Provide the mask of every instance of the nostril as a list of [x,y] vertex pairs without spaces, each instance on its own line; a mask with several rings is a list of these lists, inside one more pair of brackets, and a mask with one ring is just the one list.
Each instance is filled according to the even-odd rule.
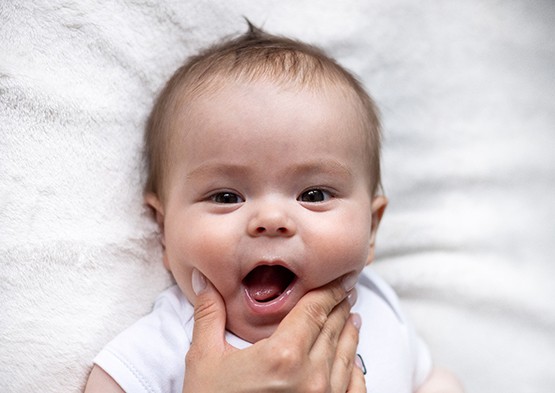
[[288,226],[254,226],[254,225],[248,229],[250,235],[255,236],[273,236],[271,237],[278,236],[291,236],[295,231]]
[[[285,227],[279,227],[278,229],[277,227],[275,232],[278,233],[284,234],[288,233],[288,229]],[[258,234],[262,234],[266,232],[267,231],[265,227],[258,227],[257,226],[256,231]]]

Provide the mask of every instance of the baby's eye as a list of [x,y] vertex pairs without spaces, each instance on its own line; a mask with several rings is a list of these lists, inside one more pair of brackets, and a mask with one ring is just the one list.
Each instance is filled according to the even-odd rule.
[[319,189],[311,189],[304,192],[300,195],[298,199],[299,201],[312,203],[323,202],[329,200],[331,197],[330,193],[327,191]]
[[220,192],[211,196],[210,198],[213,202],[221,204],[235,204],[244,202],[244,199],[238,195],[234,193],[230,192]]

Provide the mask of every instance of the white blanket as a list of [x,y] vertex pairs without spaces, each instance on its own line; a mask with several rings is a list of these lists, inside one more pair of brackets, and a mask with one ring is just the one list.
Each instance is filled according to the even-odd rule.
[[551,393],[555,390],[555,291],[553,286],[555,246],[555,130],[555,44],[555,4],[549,0],[415,2],[410,0],[324,1],[267,0],[199,1],[125,0],[91,1],[43,0],[33,1],[1,1],[0,7],[0,392],[78,392],[83,388],[93,357],[109,339],[149,310],[155,296],[172,281],[161,265],[156,230],[141,202],[141,146],[143,125],[156,93],[173,70],[191,53],[217,38],[246,30],[242,15],[273,33],[287,34],[321,45],[360,77],[381,106],[385,128],[384,184],[391,202],[379,234],[377,270],[395,287],[423,336],[429,342],[436,362],[455,370],[470,392]]

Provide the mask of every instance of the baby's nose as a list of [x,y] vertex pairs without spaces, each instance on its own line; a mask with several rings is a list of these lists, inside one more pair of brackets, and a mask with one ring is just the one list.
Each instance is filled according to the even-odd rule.
[[296,226],[285,206],[280,206],[276,203],[272,203],[261,207],[250,221],[248,227],[248,231],[251,236],[267,236],[278,237],[276,236],[288,237],[293,236],[296,232]]

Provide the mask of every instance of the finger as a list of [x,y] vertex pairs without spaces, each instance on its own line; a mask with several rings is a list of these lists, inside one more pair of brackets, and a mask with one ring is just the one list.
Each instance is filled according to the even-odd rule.
[[359,332],[361,324],[361,320],[359,314],[351,314],[350,318],[344,326],[339,339],[330,378],[330,383],[333,392],[345,392],[352,383],[353,375],[353,368],[360,368],[355,366],[356,361],[360,361],[357,357],[357,349],[359,338]]
[[352,273],[335,280],[324,286],[309,292],[304,296],[300,300],[292,310],[282,321],[274,333],[271,338],[283,342],[290,342],[291,345],[308,353],[318,338],[331,312],[346,296],[349,291],[355,286],[357,279],[357,274]]
[[356,301],[357,293],[355,288],[349,294],[347,298],[334,308],[330,314],[310,352],[311,359],[318,360],[327,360],[330,370],[336,361],[335,357],[337,353],[340,337],[345,335],[345,328],[350,315],[351,306]]
[[191,348],[194,352],[207,353],[215,351],[220,354],[225,348],[225,333],[226,315],[225,304],[221,296],[211,283],[197,269],[193,269],[192,278],[192,285],[196,295],[194,314],[194,327]]
[[364,375],[362,371],[359,367],[354,367],[351,374],[351,378],[350,382],[346,391],[348,393],[366,393],[366,388],[365,379]]

